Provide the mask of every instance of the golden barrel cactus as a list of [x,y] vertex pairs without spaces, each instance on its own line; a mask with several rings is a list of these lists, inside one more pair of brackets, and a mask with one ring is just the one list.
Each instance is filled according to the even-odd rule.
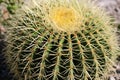
[[114,30],[110,21],[111,20],[106,14],[106,13],[99,8],[95,6],[95,4],[86,0],[46,0],[42,1],[42,0],[37,1],[33,0],[32,5],[30,6],[26,6],[19,10],[17,14],[9,21],[8,22],[10,25],[8,29],[8,34],[7,38],[8,42],[6,50],[6,56],[9,64],[11,68],[11,70],[19,80],[104,80],[105,78],[106,70],[107,72],[109,67],[110,68],[112,61],[112,57],[116,54],[117,46],[116,38]]

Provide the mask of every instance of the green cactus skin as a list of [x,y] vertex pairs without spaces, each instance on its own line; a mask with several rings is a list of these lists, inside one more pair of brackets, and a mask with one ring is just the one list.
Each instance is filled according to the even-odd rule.
[[8,35],[7,37],[8,43],[6,53],[7,60],[8,64],[11,68],[11,72],[13,72],[17,78],[19,80],[106,80],[105,77],[112,63],[112,57],[114,56],[117,49],[117,45],[115,33],[112,26],[110,22],[110,18],[106,16],[106,13],[97,7],[92,3],[88,1],[84,0],[79,1],[77,0],[69,0],[69,2],[66,0],[48,0],[42,1],[40,0],[40,4],[37,2],[33,1],[33,7],[31,8],[28,6],[17,13],[14,17],[14,18],[9,21]]

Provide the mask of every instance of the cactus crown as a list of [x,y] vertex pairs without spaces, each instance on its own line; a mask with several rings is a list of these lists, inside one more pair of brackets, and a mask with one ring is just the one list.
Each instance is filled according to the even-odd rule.
[[78,25],[80,25],[79,22],[80,24],[79,14],[77,14],[77,12],[73,9],[69,7],[55,7],[51,10],[50,11],[49,13],[51,14],[49,14],[50,18],[53,22],[55,25],[53,28],[55,27],[56,28],[59,30],[66,31],[73,31],[78,30]]
[[10,27],[8,33],[8,42],[11,44],[8,44],[6,57],[7,55],[9,60],[8,61],[10,65],[11,63],[12,70],[10,71],[14,70],[15,75],[20,77],[20,79],[31,80],[105,80],[100,78],[102,77],[100,76],[104,76],[106,72],[105,72],[109,67],[111,60],[111,56],[115,54],[111,54],[116,50],[115,36],[113,39],[114,32],[112,32],[112,28],[109,22],[109,17],[107,17],[105,13],[91,3],[87,2],[87,0],[46,0],[44,1],[40,0],[40,4],[33,0],[33,6],[31,9],[28,5],[24,11],[23,10],[14,17],[10,22],[11,27],[9,26]]

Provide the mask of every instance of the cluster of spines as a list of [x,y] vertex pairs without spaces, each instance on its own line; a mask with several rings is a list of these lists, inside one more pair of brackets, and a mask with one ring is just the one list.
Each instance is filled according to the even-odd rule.
[[[32,77],[36,77],[39,79],[44,80],[49,78],[55,80],[60,77],[64,79],[70,80],[77,79],[86,79],[86,80],[91,77],[91,80],[93,79],[92,77],[98,78],[100,74],[101,74],[105,71],[99,72],[106,67],[105,63],[107,62],[107,57],[109,54],[109,45],[107,45],[105,40],[99,39],[102,41],[100,41],[97,39],[92,35],[91,34],[92,39],[87,39],[87,37],[81,33],[82,34],[73,33],[75,34],[64,34],[66,33],[59,34],[55,35],[57,34],[50,33],[50,35],[45,35],[44,37],[40,37],[42,34],[37,36],[39,36],[39,37],[30,41],[26,38],[22,40],[22,36],[21,39],[17,39],[13,44],[15,43],[15,44],[17,43],[20,45],[18,46],[14,45],[11,49],[13,50],[11,51],[15,53],[11,55],[14,58],[16,58],[15,61],[18,62],[18,68],[23,74],[28,76],[26,77],[32,79]],[[22,41],[20,44],[17,42],[19,42]]]
[[89,80],[100,80],[100,77],[103,76],[104,70],[105,69],[107,68],[109,63],[109,59],[112,54],[111,52],[112,52],[111,44],[109,41],[109,37],[111,33],[106,34],[108,33],[105,32],[109,32],[107,21],[106,22],[99,20],[103,20],[103,18],[101,14],[100,17],[95,16],[95,13],[91,12],[91,10],[85,9],[83,8],[84,15],[84,19],[82,24],[80,25],[82,29],[78,32],[78,31],[72,33],[68,32],[62,32],[64,31],[59,32],[55,32],[51,27],[50,23],[46,24],[43,19],[44,15],[43,16],[36,14],[39,13],[40,15],[41,11],[40,8],[36,7],[38,8],[28,10],[32,12],[26,12],[20,16],[18,15],[16,20],[15,22],[17,23],[9,23],[14,27],[10,28],[10,33],[8,37],[10,44],[7,48],[8,48],[7,56],[9,57],[8,62],[13,62],[15,63],[12,63],[12,68],[15,69],[16,72],[15,72],[18,77],[20,73],[22,77],[22,79],[37,80]]

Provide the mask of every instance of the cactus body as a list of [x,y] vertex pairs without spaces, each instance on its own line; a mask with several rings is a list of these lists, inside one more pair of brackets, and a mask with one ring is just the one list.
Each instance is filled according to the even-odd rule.
[[68,0],[70,1],[64,0],[44,0],[46,1],[41,1],[40,4],[34,1],[33,2],[34,7],[30,8],[29,9],[29,5],[25,10],[20,11],[13,19],[9,21],[11,28],[9,25],[8,35],[7,40],[8,38],[8,44],[6,54],[9,63],[11,68],[11,72],[14,72],[16,77],[19,77],[20,80],[104,80],[103,78],[106,72],[111,64],[111,59],[116,49],[116,44],[113,29],[110,24],[110,20],[109,17],[107,17],[105,13],[98,8],[93,5],[95,4],[90,3],[85,0],[77,1],[79,0]]

